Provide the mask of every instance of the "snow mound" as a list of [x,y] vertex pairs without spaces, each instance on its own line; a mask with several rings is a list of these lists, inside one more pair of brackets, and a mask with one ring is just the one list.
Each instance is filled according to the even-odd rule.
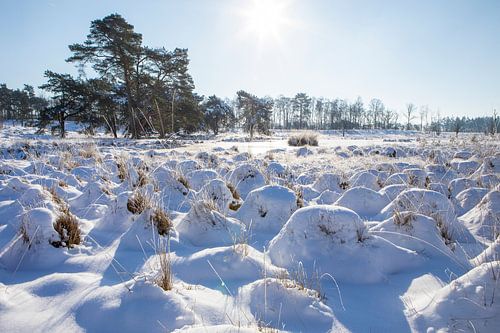
[[316,203],[319,204],[333,204],[340,196],[340,194],[339,193],[328,190],[323,191],[320,196],[316,199]]
[[[290,270],[296,270],[299,265],[304,267],[305,271],[310,273],[317,269],[322,273],[328,273],[332,275],[338,280],[363,283],[369,283],[382,280],[386,274],[394,273],[412,266],[418,262],[415,253],[398,247],[377,236],[369,236],[365,226],[356,213],[344,207],[319,205],[299,209],[290,218],[278,235],[270,241],[269,254],[274,264],[285,267]],[[391,258],[390,262],[387,258]]]
[[465,190],[457,194],[453,201],[455,204],[456,211],[457,211],[459,216],[469,211],[478,204],[481,200],[488,192],[488,190],[483,188],[474,187]]
[[[239,244],[231,246],[204,249],[186,257],[174,260],[173,268],[176,277],[187,283],[198,284],[204,284],[208,287],[221,284],[218,275],[224,280],[228,282],[227,288],[233,289],[235,285],[242,285],[260,279],[263,275],[266,269],[268,276],[276,276],[282,274],[283,270],[271,264],[269,259],[265,259],[263,254],[247,244]],[[196,270],[196,274],[193,274],[193,270]],[[213,269],[218,273],[216,274]]]
[[184,239],[196,246],[224,246],[233,244],[235,240],[245,231],[245,226],[239,221],[235,219],[227,217],[214,210],[202,200],[194,204],[185,216],[175,227],[179,234],[179,239]]
[[409,178],[408,174],[402,173],[395,173],[393,174],[387,178],[384,184],[386,186],[398,184],[407,185],[409,184]]
[[472,260],[473,263],[477,265],[488,262],[496,261],[500,261],[500,237],[496,237],[498,238],[490,244],[485,250]]
[[231,192],[227,186],[225,182],[219,179],[215,179],[207,183],[203,187],[197,195],[196,200],[212,200],[216,204],[218,209],[222,214],[228,214],[230,204],[236,202]]
[[379,190],[379,193],[390,201],[394,200],[400,193],[409,188],[406,184],[394,184],[392,185],[386,186]]
[[[313,291],[306,289],[301,290],[297,287],[293,287],[288,281],[281,281],[277,279],[269,278],[271,279],[258,280],[241,288],[238,294],[238,298],[242,305],[247,308],[256,320],[268,327],[283,329],[292,332],[325,332],[330,331],[339,332],[346,331],[343,327],[336,319],[331,309],[315,297]],[[266,298],[266,302],[262,301]]]
[[451,198],[455,198],[459,193],[469,188],[475,187],[479,186],[478,185],[477,181],[469,178],[457,178],[453,180],[452,180],[449,185],[449,193]]
[[342,187],[341,189],[341,183],[343,186],[343,183],[338,175],[331,173],[324,173],[315,181],[313,185],[313,189],[321,193],[322,192],[326,190],[334,191],[339,193],[343,191]]
[[253,190],[257,188],[261,187],[265,185],[265,179],[263,175],[253,164],[246,163],[239,166],[231,172],[229,178],[229,182],[235,186],[237,190],[241,197],[245,200],[246,196]]
[[467,176],[472,175],[481,165],[478,161],[472,160],[468,160],[464,161],[460,160],[452,160],[450,163],[451,167],[459,174]]
[[492,190],[482,198],[480,202],[472,209],[460,217],[460,219],[471,231],[474,235],[479,236],[492,241],[500,235],[500,190]]
[[367,171],[363,171],[355,174],[349,179],[349,183],[351,187],[356,187],[361,186],[377,191],[381,188],[378,181],[378,177],[373,174],[373,173]]
[[416,309],[417,313],[410,321],[414,331],[426,332],[497,332],[500,325],[500,296],[498,292],[498,281],[500,273],[500,262],[497,261],[480,265],[437,291],[431,302],[421,309]]
[[218,174],[213,170],[207,169],[203,169],[201,170],[196,170],[189,172],[186,176],[186,177],[191,188],[195,190],[195,191],[199,191],[203,186],[212,180],[218,178]]
[[371,189],[363,187],[355,187],[350,189],[343,193],[341,197],[335,202],[335,205],[345,207],[350,209],[357,213],[360,217],[365,218],[369,218],[379,214],[382,209],[389,203],[389,200],[383,195]]
[[447,236],[449,242],[457,241],[467,243],[474,243],[475,239],[469,231],[458,221],[453,207],[450,201],[442,194],[434,191],[413,188],[404,191],[397,196],[396,199],[384,208],[379,216],[384,219],[390,218],[395,212],[410,211],[428,216],[433,218],[442,232]]
[[109,287],[97,289],[94,293],[84,297],[76,306],[74,318],[76,322],[83,330],[93,332],[136,332],[140,331],[149,332],[169,332],[197,322],[195,313],[190,309],[186,300],[181,294],[174,292],[165,292],[157,286],[141,281],[134,284],[129,290],[120,284]]
[[388,240],[392,243],[398,246],[415,251],[426,256],[445,256],[452,257],[454,253],[447,247],[439,229],[433,219],[429,217],[411,212],[406,211],[397,214],[390,218],[382,222],[370,229],[370,232],[380,236]]
[[311,155],[315,154],[314,153],[312,150],[306,147],[300,147],[296,152],[296,156],[299,157],[305,157]]
[[277,234],[292,214],[297,208],[297,199],[294,192],[285,187],[276,185],[269,185],[254,190],[249,193],[243,204],[237,213],[237,217],[249,228],[256,231],[265,231]]

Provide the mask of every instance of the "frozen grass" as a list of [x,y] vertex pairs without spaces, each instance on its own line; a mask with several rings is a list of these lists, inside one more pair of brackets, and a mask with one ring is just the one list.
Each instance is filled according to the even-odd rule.
[[314,146],[318,146],[318,136],[316,133],[310,132],[300,132],[302,133],[298,133],[290,135],[287,142],[289,146],[307,146],[305,145]]
[[135,215],[139,215],[140,214],[145,210],[151,207],[151,198],[146,194],[142,192],[144,191],[135,191],[129,198],[127,202],[127,207],[128,211]]
[[81,233],[78,222],[77,218],[67,210],[65,210],[58,215],[54,224],[55,231],[59,234],[60,240],[51,242],[54,247],[63,247],[72,248],[76,245],[79,245],[81,242]]
[[[381,252],[380,247],[398,248],[420,264],[381,276],[382,283],[359,283],[342,280],[337,286],[317,270],[311,270],[300,264],[275,276],[275,261],[265,249],[278,232],[269,234],[255,230],[251,227],[231,230],[229,241],[219,242],[241,213],[238,208],[244,202],[233,184],[226,184],[232,196],[231,209],[223,211],[216,202],[192,189],[175,197],[177,181],[189,189],[187,177],[175,173],[176,164],[186,160],[195,160],[201,169],[213,169],[225,183],[231,170],[246,162],[257,165],[269,184],[285,186],[295,191],[298,208],[316,205],[317,196],[310,183],[327,171],[338,176],[341,184],[338,195],[352,187],[349,178],[360,170],[377,174],[375,186],[383,186],[387,177],[404,169],[406,163],[421,170],[430,162],[449,162],[456,151],[465,150],[475,153],[479,162],[498,153],[498,145],[489,138],[465,136],[453,141],[428,137],[417,143],[378,142],[358,146],[364,155],[354,155],[340,139],[321,134],[321,149],[309,148],[314,154],[298,157],[293,152],[297,149],[279,147],[267,153],[257,151],[235,159],[236,150],[224,149],[211,152],[216,158],[198,158],[196,150],[208,151],[220,143],[206,142],[207,149],[194,146],[187,153],[182,150],[166,150],[150,141],[117,148],[88,140],[47,142],[24,141],[19,151],[4,142],[0,142],[0,148],[11,149],[0,162],[0,211],[15,228],[0,222],[0,276],[10,276],[2,281],[12,292],[0,297],[0,329],[4,330],[6,323],[19,330],[56,330],[69,327],[92,331],[105,330],[106,324],[127,331],[120,324],[125,317],[136,323],[128,329],[151,331],[190,328],[211,332],[227,329],[215,325],[229,325],[244,332],[245,328],[258,326],[261,331],[277,331],[284,328],[290,331],[342,331],[336,325],[340,322],[351,330],[404,331],[416,321],[408,312],[387,310],[401,307],[401,301],[418,312],[426,306],[425,297],[436,297],[442,305],[453,292],[453,280],[474,284],[473,292],[466,295],[469,303],[479,301],[478,312],[463,313],[478,327],[476,318],[496,318],[499,268],[489,260],[499,259],[496,253],[478,255],[482,249],[495,243],[482,241],[479,252],[470,244],[457,244],[440,213],[432,216],[438,228],[435,239],[448,245],[440,258],[405,249],[405,245],[382,241],[373,246],[374,239],[385,237],[383,232],[371,232],[369,228],[381,222],[379,217],[370,215],[364,223],[368,228],[356,230],[351,244],[339,242],[335,255],[348,263],[359,259],[360,252],[365,258],[376,260],[375,252],[383,253],[387,259],[376,263],[383,267],[399,260],[389,252]],[[191,209],[217,214],[219,221],[207,219],[202,228],[218,223],[209,246],[191,244],[181,229]],[[50,208],[50,231],[55,231],[55,246],[77,249],[66,251],[30,246],[35,235],[47,244],[47,230],[36,229],[37,221],[19,220],[35,207]],[[410,238],[419,225],[414,216],[420,209],[418,202],[391,215],[401,234]],[[478,278],[465,264],[457,265],[467,254],[476,266],[484,264],[493,283]],[[256,299],[242,297],[240,291],[265,276],[264,294]],[[151,171],[162,166],[172,172],[175,187],[160,182]],[[338,231],[323,222],[314,227],[321,240],[333,239]],[[403,149],[407,156],[369,155],[371,148],[381,151],[388,145]],[[442,284],[437,287],[413,286],[422,275],[431,275]],[[50,317],[67,318],[62,324],[34,316],[42,306]],[[278,279],[287,292],[276,295],[265,286]],[[273,211],[281,203],[273,201],[266,210],[255,207],[256,218]],[[410,174],[405,189],[420,185],[423,179]],[[269,171],[271,161],[281,164],[287,172],[276,174]],[[373,275],[362,265],[354,265],[358,276]],[[19,231],[15,236],[22,248],[10,242],[11,230]],[[300,250],[292,245],[285,256],[295,256]],[[207,239],[209,231],[199,230],[199,240]],[[457,178],[452,165],[446,165],[446,172]],[[297,237],[311,237],[293,230],[285,230]],[[238,151],[246,152],[246,143],[238,141]],[[412,298],[401,293],[414,287]],[[434,177],[432,181],[447,185],[446,180]],[[481,188],[495,189],[489,184],[477,183]],[[256,305],[260,305],[268,312],[255,312]],[[319,262],[323,248],[311,261]],[[33,323],[21,320],[19,314],[32,319]],[[421,322],[431,318],[421,311]],[[347,301],[345,309],[341,301],[340,291]],[[422,187],[429,187],[431,180],[426,178]],[[318,326],[326,317],[329,321],[326,326]],[[278,144],[287,145],[285,134]],[[425,331],[430,325],[425,325],[414,331]],[[160,240],[173,243],[155,246]],[[310,315],[316,309],[321,309],[318,316]],[[91,195],[92,189],[106,189]],[[431,324],[438,330],[442,322]],[[11,295],[22,295],[22,302]],[[290,324],[294,319],[305,324]],[[319,243],[313,240],[309,250]],[[353,268],[344,263],[343,269]],[[378,301],[366,302],[367,297]],[[268,319],[275,314],[277,321]],[[447,313],[440,312],[446,321]],[[481,209],[490,207],[483,203]]]

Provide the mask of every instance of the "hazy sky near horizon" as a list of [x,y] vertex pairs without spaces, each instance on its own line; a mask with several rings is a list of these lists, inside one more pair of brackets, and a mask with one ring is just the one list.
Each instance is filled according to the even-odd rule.
[[82,1],[48,0],[0,0],[0,81],[12,88],[21,88],[24,83],[38,86],[44,82],[43,73],[46,69],[76,74],[75,66],[64,61],[70,54],[67,45],[85,40],[91,21],[115,12],[120,14],[142,34],[145,45],[170,49],[177,47],[188,48],[191,61],[190,70],[199,94],[232,97],[241,89],[262,96],[293,95],[300,91],[317,97],[354,99],[360,95],[366,104],[374,97],[379,98],[390,108],[402,112],[408,102],[428,106],[434,112],[440,110],[441,115],[491,115],[493,108],[500,109],[500,0],[494,0],[295,0],[118,0],[88,0]]

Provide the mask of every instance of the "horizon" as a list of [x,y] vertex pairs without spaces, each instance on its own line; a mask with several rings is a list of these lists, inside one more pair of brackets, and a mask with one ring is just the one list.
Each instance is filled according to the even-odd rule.
[[64,61],[70,56],[69,44],[83,42],[88,34],[91,21],[118,12],[143,36],[144,44],[152,47],[185,48],[189,49],[190,69],[198,94],[208,96],[213,94],[225,98],[234,98],[237,91],[243,89],[260,96],[293,96],[300,91],[315,97],[353,99],[360,95],[366,106],[372,98],[380,98],[388,108],[402,113],[406,104],[428,105],[433,113],[440,112],[442,116],[490,116],[494,109],[500,109],[500,37],[496,32],[500,27],[500,3],[493,1],[470,2],[466,1],[424,1],[418,2],[387,0],[377,4],[366,1],[349,2],[318,0],[300,3],[296,0],[254,1],[220,0],[215,5],[206,1],[187,0],[181,3],[170,1],[148,1],[139,7],[131,1],[109,1],[104,4],[94,0],[83,3],[66,3],[60,0],[29,1],[23,3],[7,2],[0,16],[3,33],[0,38],[2,45],[9,45],[0,56],[1,82],[12,88],[21,88],[24,83],[37,87],[44,83],[43,72],[48,69],[64,73],[77,74],[75,66]]

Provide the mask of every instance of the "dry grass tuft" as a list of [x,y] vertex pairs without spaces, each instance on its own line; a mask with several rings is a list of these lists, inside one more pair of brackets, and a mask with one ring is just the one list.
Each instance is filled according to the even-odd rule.
[[170,253],[162,249],[158,255],[159,267],[159,274],[155,281],[156,284],[165,291],[172,290],[173,286],[173,277],[171,263]]
[[184,175],[179,173],[178,178],[177,176],[177,180],[187,189],[190,189],[190,185],[187,179]]
[[413,226],[412,227],[412,222],[416,220],[415,214],[412,212],[406,211],[408,212],[403,212],[395,211],[393,217],[394,224],[400,227],[403,227],[407,229],[411,229]]
[[137,169],[138,177],[135,187],[142,187],[149,183],[150,181],[150,180],[145,170],[143,169]]
[[288,139],[288,145],[291,146],[303,146],[307,145],[312,146],[318,146],[318,138],[317,134],[310,132],[301,132],[303,133],[292,134]]
[[139,191],[138,191],[133,194],[129,198],[127,202],[127,208],[132,214],[137,215],[142,213],[146,209],[151,207],[151,203],[149,198],[143,193]]
[[62,198],[57,194],[55,186],[51,188],[47,189],[50,194],[53,201],[61,208],[66,206],[66,204]]
[[118,178],[122,181],[124,181],[128,176],[128,169],[126,160],[125,156],[118,156],[117,158],[116,156],[118,173]]
[[236,188],[232,183],[228,182],[226,182],[226,185],[230,191],[233,197],[233,199],[238,200],[242,199],[241,198]]
[[79,152],[79,155],[84,158],[93,158],[97,161],[101,161],[100,155],[98,151],[97,146],[94,144],[85,144]]
[[165,236],[169,234],[169,232],[173,226],[173,224],[170,218],[166,212],[162,209],[160,208],[155,208],[151,216],[151,220],[154,224],[157,229],[159,235]]
[[242,205],[241,201],[234,201],[229,204],[229,209],[233,211],[237,211],[241,206]]
[[59,235],[60,239],[59,241],[53,241],[51,244],[55,247],[63,247],[72,248],[76,245],[79,245],[81,242],[81,231],[80,231],[77,218],[67,210],[63,210],[58,216],[54,224],[54,228]]
[[71,170],[79,166],[81,165],[76,161],[75,162],[74,156],[68,151],[66,151],[61,153],[61,166],[68,170]]

